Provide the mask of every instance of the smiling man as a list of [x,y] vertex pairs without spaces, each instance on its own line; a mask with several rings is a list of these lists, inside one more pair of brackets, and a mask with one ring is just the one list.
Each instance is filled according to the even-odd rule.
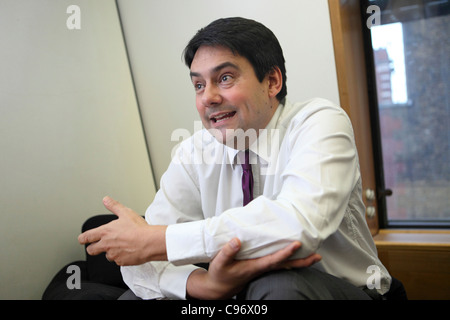
[[[365,209],[361,197],[361,179],[357,154],[350,120],[341,108],[326,100],[315,99],[302,103],[291,104],[287,99],[286,74],[282,50],[274,34],[259,22],[241,18],[218,19],[198,32],[187,45],[184,55],[196,96],[196,107],[205,128],[181,144],[161,181],[160,188],[146,213],[146,221],[113,199],[104,198],[105,206],[120,217],[116,221],[80,235],[79,243],[90,243],[87,253],[94,254],[106,251],[108,258],[123,266],[123,278],[135,296],[146,299],[163,297],[176,298],[220,299],[234,296],[245,299],[368,299],[381,296],[389,290],[391,277],[378,259],[375,246],[364,218]],[[370,276],[366,271],[373,265],[379,272],[379,284],[371,291],[366,285]],[[214,161],[192,161],[204,157],[205,149]],[[207,270],[193,264],[210,263]]]
[[[274,68],[261,81],[257,78],[253,67],[247,59],[233,53],[230,49],[220,46],[215,47],[207,46],[202,46],[196,52],[192,62],[190,75],[196,92],[196,106],[205,128],[210,130],[219,142],[236,149],[241,148],[236,144],[242,141],[237,134],[244,132],[253,131],[255,138],[260,130],[265,129],[277,109],[279,102],[276,96],[281,90],[283,83],[282,74],[278,66]],[[247,148],[255,141],[250,141],[242,147]]]

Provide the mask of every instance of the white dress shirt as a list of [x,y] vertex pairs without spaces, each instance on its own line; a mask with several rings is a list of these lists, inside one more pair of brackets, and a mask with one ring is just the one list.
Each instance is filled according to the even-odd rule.
[[[254,179],[254,200],[242,208],[243,197],[241,184],[243,152],[227,147],[219,142],[206,130],[199,131],[181,143],[161,181],[160,188],[146,213],[146,222],[156,225],[168,225],[166,239],[168,262],[151,262],[138,266],[122,267],[123,280],[137,296],[146,299],[162,297],[184,299],[186,295],[186,280],[195,267],[192,263],[209,262],[228,241],[235,237],[241,240],[243,246],[236,258],[240,259],[260,257],[277,251],[297,239],[303,244],[294,257],[305,257],[315,252],[322,256],[322,260],[312,266],[343,279],[359,287],[365,287],[370,277],[379,279],[375,287],[381,295],[389,290],[391,277],[378,258],[376,248],[365,220],[365,209],[361,195],[361,179],[357,152],[350,120],[341,108],[324,99],[314,99],[304,103],[280,105],[266,128],[251,146],[250,150]],[[374,276],[372,270],[380,273]]]

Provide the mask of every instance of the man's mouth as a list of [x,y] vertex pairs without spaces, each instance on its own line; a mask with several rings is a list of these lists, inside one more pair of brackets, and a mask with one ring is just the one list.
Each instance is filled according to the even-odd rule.
[[211,121],[215,123],[219,123],[233,117],[236,113],[235,111],[231,112],[230,112],[217,115],[210,118]]

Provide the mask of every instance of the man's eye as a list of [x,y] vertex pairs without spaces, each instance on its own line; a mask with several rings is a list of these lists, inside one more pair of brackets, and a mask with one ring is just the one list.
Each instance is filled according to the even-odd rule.
[[221,79],[221,82],[225,82],[231,80],[231,76],[229,75],[223,75]]
[[203,84],[199,83],[195,83],[194,86],[195,90],[198,91],[202,89],[203,88]]

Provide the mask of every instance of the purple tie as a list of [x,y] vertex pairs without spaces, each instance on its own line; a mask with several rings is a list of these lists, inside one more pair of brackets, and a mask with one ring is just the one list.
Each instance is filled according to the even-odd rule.
[[253,200],[253,178],[251,165],[249,161],[249,150],[245,150],[245,162],[242,166],[243,170],[242,180],[243,198],[243,204],[244,206],[248,204],[249,202]]

